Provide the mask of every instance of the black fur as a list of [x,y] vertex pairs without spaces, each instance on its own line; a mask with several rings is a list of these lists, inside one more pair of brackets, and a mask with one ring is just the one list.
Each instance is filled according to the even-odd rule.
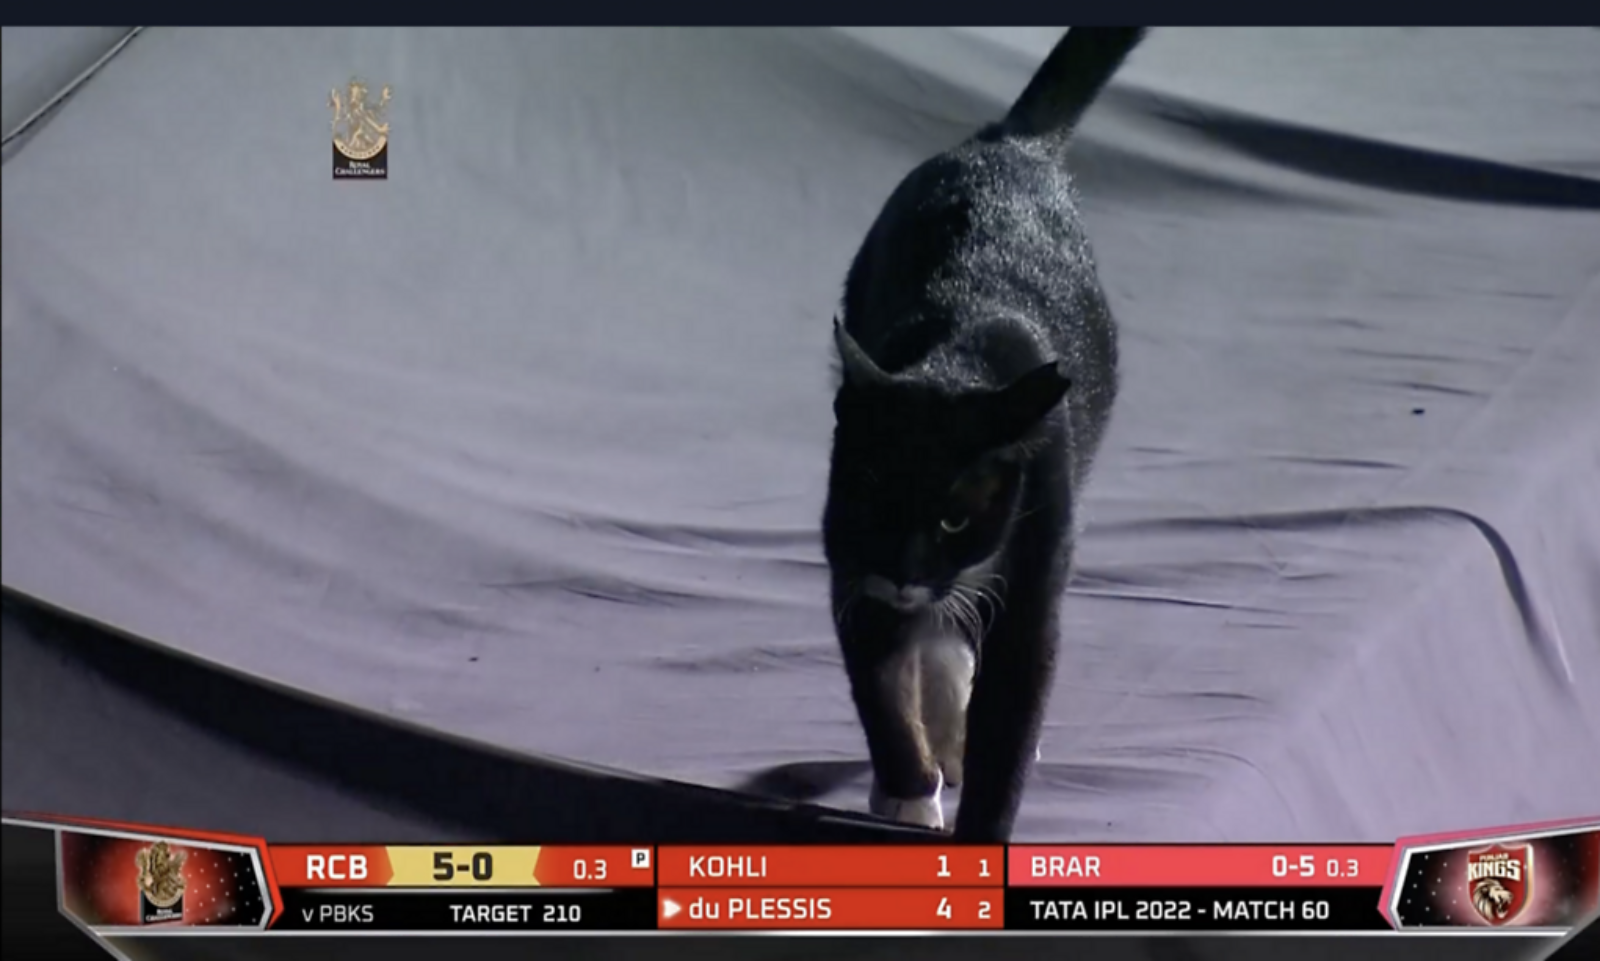
[[[941,764],[897,655],[923,641],[925,627],[947,626],[950,595],[966,593],[969,616],[956,621],[980,656],[966,721],[963,800],[954,827],[958,840],[995,842],[1009,839],[1034,752],[1054,672],[1058,635],[1057,608],[1071,563],[1074,504],[1105,429],[1117,387],[1117,337],[1062,157],[1072,127],[1143,33],[1142,29],[1073,29],[1059,43],[1005,119],[912,170],[889,198],[853,261],[835,331],[841,371],[824,536],[840,643],[879,787],[889,798],[919,798],[937,790]],[[928,588],[940,609],[905,612],[863,592],[871,575]]]

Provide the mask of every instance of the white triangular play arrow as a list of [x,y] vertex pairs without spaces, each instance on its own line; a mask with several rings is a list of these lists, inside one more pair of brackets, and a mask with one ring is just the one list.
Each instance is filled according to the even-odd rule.
[[663,915],[665,919],[670,919],[676,916],[681,910],[681,906],[676,902],[669,898],[663,900]]

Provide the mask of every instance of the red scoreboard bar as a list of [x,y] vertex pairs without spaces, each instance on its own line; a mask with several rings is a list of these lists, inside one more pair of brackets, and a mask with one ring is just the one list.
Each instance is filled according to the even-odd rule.
[[1391,845],[1301,845],[1183,846],[1076,845],[1072,846],[1027,846],[1010,848],[1008,870],[1012,886],[1106,887],[1125,886],[1270,886],[1275,887],[1382,886],[1394,852]]
[[1040,845],[1012,847],[1008,852],[1009,928],[1033,930],[1115,930],[1122,929],[1380,931],[1390,928],[1379,909],[1383,885],[1390,872],[1394,850],[1391,845],[1246,845],[1228,846]]
[[255,838],[101,822],[32,819],[32,826],[56,832],[62,907],[85,926],[112,936],[174,934],[221,928],[268,936],[283,930],[356,935],[389,931],[516,934],[628,932],[988,931],[1079,932],[1251,931],[1372,933],[1467,927],[1483,932],[1561,934],[1600,907],[1600,817],[1489,832],[1407,838],[1392,845],[1309,844],[1179,845],[1100,844],[976,846],[934,842],[893,846],[705,845],[269,845]]

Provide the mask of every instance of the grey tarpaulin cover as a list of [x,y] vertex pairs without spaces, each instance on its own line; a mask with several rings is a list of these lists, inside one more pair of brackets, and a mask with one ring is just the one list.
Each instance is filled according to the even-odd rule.
[[[885,195],[909,167],[1005,109],[1056,31],[440,30],[216,30],[148,28],[6,157],[3,182],[3,585],[225,667],[356,708],[490,745],[726,788],[785,763],[833,772],[823,804],[863,807],[865,754],[831,636],[817,530],[831,424],[829,324],[849,257]],[[1018,825],[1022,839],[1363,840],[1600,812],[1600,30],[1170,31],[1156,33],[1089,118],[1072,151],[1106,285],[1124,326],[1124,392],[1091,487],[1043,756]],[[3,805],[133,817],[188,758],[240,773],[251,760],[132,701],[7,617]],[[354,74],[394,88],[388,181],[335,184],[330,173],[328,92]],[[265,771],[231,792],[221,828],[249,831],[339,822],[340,799]],[[117,790],[83,794],[103,765],[118,765]]]

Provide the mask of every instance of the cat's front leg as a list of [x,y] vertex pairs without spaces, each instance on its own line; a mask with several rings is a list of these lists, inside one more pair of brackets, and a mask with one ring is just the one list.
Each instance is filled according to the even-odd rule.
[[931,752],[921,718],[917,659],[914,655],[911,619],[876,601],[865,599],[849,607],[839,623],[839,638],[852,693],[868,745],[874,774],[870,805],[873,814],[938,830],[945,826],[940,800],[943,778]]
[[986,638],[967,717],[964,784],[954,832],[955,839],[967,843],[1004,843],[1009,841],[1028,775],[1037,754],[1037,746],[1053,678],[1058,639],[1057,615],[1052,603],[1013,596],[1009,608],[995,623]]

